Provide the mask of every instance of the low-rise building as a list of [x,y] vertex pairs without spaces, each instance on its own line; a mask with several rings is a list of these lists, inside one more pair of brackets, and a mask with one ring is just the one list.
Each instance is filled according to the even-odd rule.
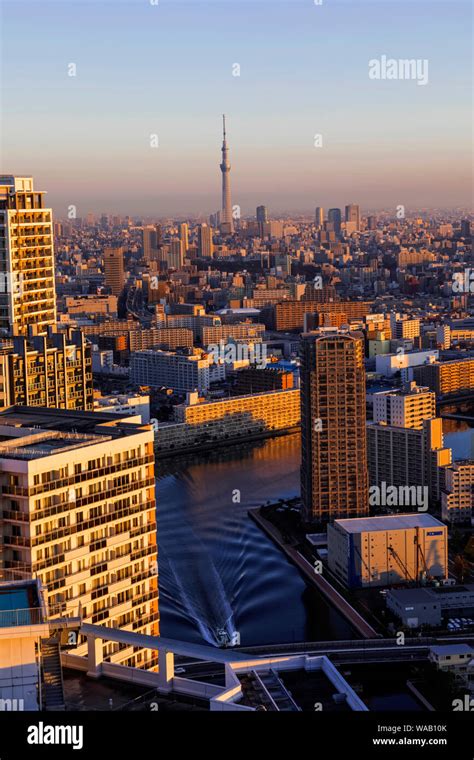
[[448,546],[447,527],[429,514],[400,514],[400,515],[345,519],[338,520],[328,526],[328,562],[330,570],[348,587],[389,586],[395,584],[417,581],[426,578],[446,578],[448,567]]
[[474,584],[465,584],[460,586],[450,585],[433,586],[421,588],[399,589],[392,589],[387,592],[386,599],[387,608],[401,621],[404,626],[415,628],[425,625],[434,627],[441,626],[444,618],[453,617],[473,616],[474,612]]
[[115,413],[113,414],[128,415],[141,418],[138,420],[147,425],[150,421],[150,399],[149,395],[137,394],[112,394],[110,395],[100,395],[94,399],[94,409],[97,411]]
[[257,435],[270,435],[283,431],[297,429],[300,422],[300,393],[298,389],[258,393],[245,396],[236,396],[210,401],[200,401],[197,393],[189,394],[186,403],[174,407],[174,422],[159,424],[156,436],[156,454],[172,453],[183,449],[197,447],[215,442],[236,440]]

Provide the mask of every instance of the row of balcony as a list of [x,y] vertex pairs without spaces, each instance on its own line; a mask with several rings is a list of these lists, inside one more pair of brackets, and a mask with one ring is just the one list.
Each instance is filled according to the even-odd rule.
[[96,479],[110,474],[114,474],[146,464],[150,464],[154,462],[154,454],[148,454],[143,456],[85,471],[63,478],[54,479],[38,485],[30,487],[26,487],[15,485],[5,484],[1,486],[1,493],[5,495],[31,497],[42,495],[46,492],[81,483],[87,480]]

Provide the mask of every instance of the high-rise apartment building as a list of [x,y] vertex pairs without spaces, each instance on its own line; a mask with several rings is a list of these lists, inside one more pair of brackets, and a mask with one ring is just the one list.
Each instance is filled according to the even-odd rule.
[[132,383],[140,386],[163,387],[171,388],[175,391],[182,392],[197,390],[202,391],[208,390],[210,382],[209,369],[211,361],[207,355],[204,359],[202,353],[188,354],[146,349],[134,352],[131,357],[130,368],[130,376]]
[[326,290],[323,285],[322,296],[317,289],[312,288],[315,298],[311,300],[284,300],[274,305],[274,327],[277,331],[300,330],[304,329],[304,315],[308,313],[317,313],[321,315],[327,313],[343,313],[347,319],[361,319],[371,312],[374,303],[370,301],[334,301],[326,303],[316,300],[322,297],[331,297],[331,290]]
[[447,361],[435,361],[418,366],[413,367],[414,379],[421,385],[427,385],[438,395],[453,394],[459,392],[463,393],[474,389],[474,358],[466,358]]
[[158,258],[159,234],[158,227],[150,225],[142,228],[142,237],[143,257],[148,264],[152,260]]
[[122,247],[113,248],[109,247],[104,249],[103,257],[104,265],[105,283],[107,287],[109,287],[113,295],[120,295],[123,290],[125,284],[124,261],[124,253]]
[[93,410],[93,392],[91,346],[81,331],[70,329],[63,333],[54,332],[52,327],[47,332],[29,337],[17,336],[0,346],[0,407],[7,407],[11,405],[40,406],[54,408],[77,410]]
[[52,210],[44,205],[44,192],[35,190],[32,177],[0,175],[0,334],[9,335],[14,327],[18,334],[27,334],[28,324],[36,325],[37,331],[44,331],[48,325],[56,325],[55,277]]
[[427,387],[421,387],[412,382],[406,384],[402,389],[387,393],[383,392],[375,393],[373,397],[373,416],[374,422],[383,422],[388,425],[413,428],[422,430],[424,420],[436,417],[436,394]]
[[356,517],[368,514],[368,485],[365,404],[364,341],[362,333],[335,330],[330,332],[319,331],[303,335],[301,345],[301,401],[302,451],[301,484],[302,498],[306,519],[325,522],[342,517]]
[[395,487],[427,486],[430,500],[439,501],[444,486],[445,468],[452,460],[452,450],[444,447],[442,418],[423,420],[421,429],[388,425],[384,422],[367,424],[368,463],[370,484],[380,486],[384,483]]
[[213,228],[205,224],[201,224],[198,229],[198,256],[202,258],[212,258],[214,250],[213,241]]
[[189,247],[189,229],[187,223],[181,223],[179,226],[179,239],[181,243],[181,253],[183,262]]
[[[1,538],[0,567],[2,574],[17,580],[36,577],[41,580],[48,604],[59,614],[82,615],[83,621],[153,635],[159,634],[154,456],[154,433],[150,426],[136,423],[128,416],[21,407],[13,407],[0,413],[0,530]],[[102,651],[106,660],[127,665],[149,668],[156,665],[156,659],[148,652],[126,645],[106,643]],[[87,643],[80,636],[73,654],[87,655]]]
[[356,230],[360,230],[360,209],[359,205],[355,204],[349,204],[345,206],[345,221],[356,225]]

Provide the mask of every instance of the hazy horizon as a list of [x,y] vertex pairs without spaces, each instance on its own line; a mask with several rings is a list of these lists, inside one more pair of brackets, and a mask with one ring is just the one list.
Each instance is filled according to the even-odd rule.
[[[155,6],[146,0],[84,3],[70,3],[3,0],[2,72],[4,125],[2,139],[2,172],[34,175],[36,188],[48,191],[48,201],[57,216],[66,217],[68,205],[76,205],[78,216],[99,212],[155,217],[208,215],[220,209],[221,114],[226,112],[231,165],[232,200],[246,217],[263,203],[274,216],[282,212],[308,214],[317,206],[342,208],[351,201],[373,210],[405,205],[405,209],[471,207],[471,137],[470,4],[461,0],[447,4],[430,0],[361,2],[294,0],[290,2],[228,0],[181,2],[162,0]],[[421,59],[429,62],[429,82],[424,86],[413,80],[370,80],[367,63],[384,55],[396,59]],[[150,135],[158,135],[159,147],[150,147]],[[70,64],[76,64],[76,77],[67,75]],[[314,147],[315,135],[321,135],[322,147]],[[239,64],[241,76],[232,76]]]

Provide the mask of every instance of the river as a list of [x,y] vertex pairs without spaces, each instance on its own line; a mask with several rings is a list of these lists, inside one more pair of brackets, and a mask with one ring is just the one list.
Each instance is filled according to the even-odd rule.
[[[241,444],[202,454],[176,458],[157,463],[157,499],[161,635],[183,640],[217,644],[223,630],[230,636],[238,631],[242,646],[296,641],[351,638],[355,635],[344,619],[313,590],[307,587],[300,574],[281,552],[248,517],[247,510],[266,502],[299,495],[300,435],[294,434],[251,444]],[[453,447],[453,458],[471,457],[473,432],[465,423],[445,420],[445,444]]]

